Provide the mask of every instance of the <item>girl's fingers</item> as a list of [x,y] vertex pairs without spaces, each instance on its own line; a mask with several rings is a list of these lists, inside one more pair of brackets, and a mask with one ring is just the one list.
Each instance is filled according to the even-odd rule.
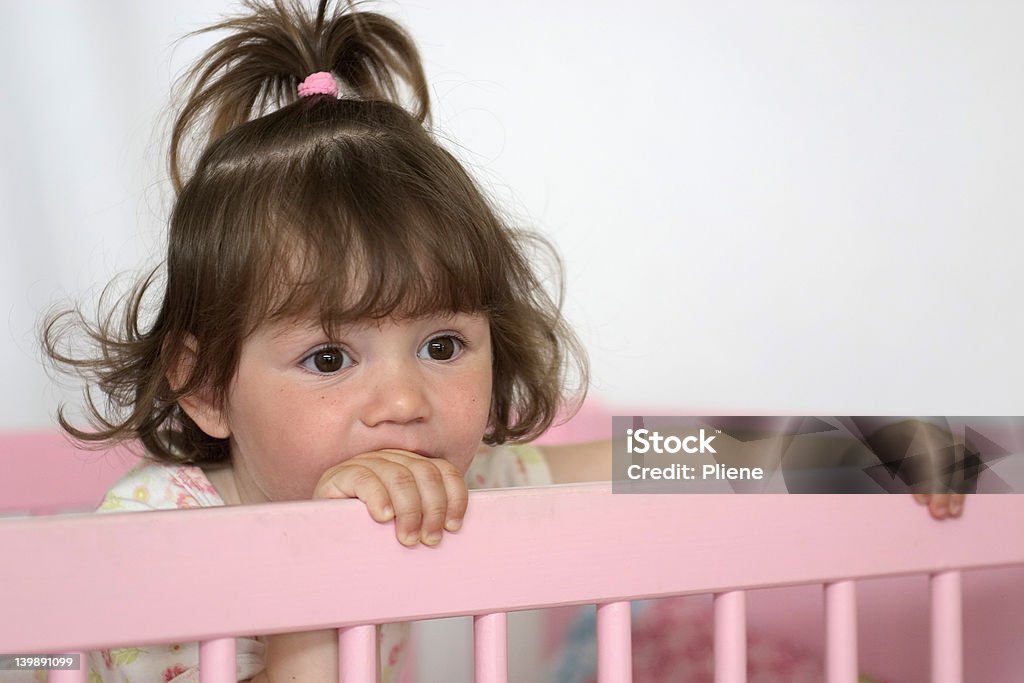
[[424,544],[431,546],[437,545],[441,541],[448,507],[447,495],[443,479],[436,465],[429,461],[412,462],[409,467],[416,478],[420,493],[422,514],[421,533],[421,539]]
[[369,466],[353,463],[334,471],[329,477],[325,477],[317,487],[313,495],[313,499],[346,498],[356,498],[364,502],[372,518],[379,523],[388,522],[396,516],[388,490],[375,471]]
[[456,468],[443,459],[425,457],[403,451],[382,451],[383,456],[408,469],[415,478],[419,492],[422,516],[420,531],[420,539],[425,545],[434,546],[440,542],[448,521],[451,507],[454,502],[460,522],[465,510],[465,503],[461,502],[458,489],[451,481],[452,474],[457,472]]
[[440,461],[438,464],[447,496],[447,511],[444,524],[444,529],[450,532],[458,531],[461,527],[468,506],[469,498],[468,491],[464,477],[455,466],[446,461]]
[[959,517],[962,513],[964,509],[966,501],[966,494],[954,494],[951,509],[954,517]]
[[934,519],[941,520],[950,517],[956,518],[960,516],[963,510],[965,498],[965,494],[914,494],[914,497],[917,502],[928,506],[930,514]]
[[395,534],[400,543],[407,546],[417,545],[422,539],[421,530],[423,519],[423,503],[417,479],[413,472],[405,465],[382,458],[376,460],[372,466],[388,492],[395,515]]
[[357,498],[365,503],[373,519],[379,522],[387,522],[394,519],[396,538],[404,545],[411,546],[420,542],[421,504],[415,478],[407,468],[384,459],[363,458],[358,461],[348,461],[326,473],[314,493],[314,498]]
[[431,546],[440,543],[444,530],[455,531],[461,527],[468,503],[468,494],[463,477],[455,466],[443,459],[426,457],[402,450],[382,450],[352,458],[326,472],[317,486],[313,498],[358,498],[365,503],[373,519],[379,522],[395,521],[395,534],[401,544],[411,546],[421,542]]
[[949,494],[932,494],[928,503],[929,511],[932,517],[938,520],[945,519],[948,515],[948,504]]
[[959,517],[963,510],[965,499],[965,494],[951,494],[949,497],[949,503],[948,508],[951,517]]

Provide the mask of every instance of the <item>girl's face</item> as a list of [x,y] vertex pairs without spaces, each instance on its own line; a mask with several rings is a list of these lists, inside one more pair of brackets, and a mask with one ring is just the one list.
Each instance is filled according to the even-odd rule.
[[447,460],[464,472],[479,449],[489,416],[492,382],[492,363],[489,324],[486,316],[469,314],[441,315],[412,319],[375,321],[342,327],[335,336],[328,336],[316,320],[266,324],[244,342],[238,369],[221,419],[230,439],[235,484],[241,503],[310,499],[321,475],[331,467],[356,455],[386,448],[397,448]]

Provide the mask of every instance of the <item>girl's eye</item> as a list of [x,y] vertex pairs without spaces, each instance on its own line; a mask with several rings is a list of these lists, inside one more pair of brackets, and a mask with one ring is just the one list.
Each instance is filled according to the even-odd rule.
[[460,354],[465,345],[465,341],[454,335],[449,334],[435,337],[426,342],[421,349],[419,358],[441,361],[451,360],[455,357]]
[[351,360],[346,352],[339,348],[334,346],[329,346],[318,349],[303,359],[302,366],[311,371],[323,374],[328,374],[335,373],[351,365]]

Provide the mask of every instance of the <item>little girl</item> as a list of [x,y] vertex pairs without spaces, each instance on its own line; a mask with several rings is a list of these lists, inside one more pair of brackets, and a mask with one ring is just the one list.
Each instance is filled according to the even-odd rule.
[[[430,110],[427,84],[414,43],[396,23],[379,14],[336,8],[323,0],[313,15],[298,3],[276,0],[271,4],[248,3],[249,13],[206,29],[230,32],[203,55],[189,74],[190,93],[172,127],[170,169],[177,196],[170,219],[165,288],[157,317],[145,324],[144,300],[156,278],[145,279],[125,301],[123,314],[87,328],[99,351],[87,360],[59,350],[67,324],[85,324],[79,316],[57,315],[46,326],[45,343],[52,357],[82,369],[107,398],[105,407],[90,400],[92,430],[79,430],[60,414],[61,426],[80,439],[101,442],[138,438],[147,458],[109,491],[99,510],[106,512],[353,497],[363,500],[374,520],[393,523],[399,543],[435,545],[463,523],[470,487],[491,487],[608,478],[609,460],[585,449],[562,449],[550,459],[529,445],[480,447],[529,440],[547,429],[566,400],[566,378],[570,373],[587,383],[586,357],[531,264],[534,247],[551,250],[539,237],[506,226],[459,162],[424,128]],[[240,680],[336,680],[336,632],[326,631],[238,640]],[[91,655],[92,681],[197,681],[197,646],[193,643],[98,652]],[[383,678],[393,678],[403,641],[403,629],[389,626],[382,633]],[[188,162],[191,144],[201,146],[197,161]]]
[[[562,405],[579,403],[585,391],[566,391],[568,376],[587,382],[587,358],[531,264],[534,248],[554,254],[542,239],[505,224],[461,165],[425,128],[431,103],[415,44],[396,23],[380,15],[321,3],[313,15],[296,2],[251,3],[246,14],[203,30],[229,32],[190,70],[188,96],[174,123],[169,163],[176,196],[170,220],[165,285],[156,318],[149,322],[143,304],[156,276],[145,279],[125,301],[123,313],[91,326],[69,311],[50,319],[43,339],[52,358],[81,369],[106,396],[105,406],[88,399],[93,428],[81,431],[60,414],[61,426],[79,439],[97,442],[139,439],[147,458],[108,491],[100,512],[199,507],[327,498],[360,498],[377,522],[392,522],[399,543],[437,545],[445,532],[457,532],[467,511],[467,489],[609,478],[611,449],[607,443],[542,449],[523,444],[548,429]],[[238,640],[239,680],[336,681],[336,632],[323,631]],[[197,646],[193,643],[102,651],[90,655],[91,681],[197,681]],[[394,678],[405,637],[402,625],[382,626],[383,680]],[[65,331],[81,323],[98,346],[89,359],[60,350]]]

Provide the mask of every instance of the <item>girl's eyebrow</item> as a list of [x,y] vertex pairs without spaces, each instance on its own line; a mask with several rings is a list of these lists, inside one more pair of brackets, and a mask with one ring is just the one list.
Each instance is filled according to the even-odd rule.
[[311,321],[304,322],[292,321],[272,324],[268,332],[268,337],[273,341],[279,341],[287,343],[300,340],[306,337],[313,336],[321,336],[325,334],[323,327],[317,322]]
[[285,321],[271,325],[267,336],[272,342],[284,344],[297,344],[315,337],[319,340],[339,341],[354,334],[372,325],[357,323],[345,323],[332,325],[329,329],[325,328],[318,319],[304,319],[298,320]]
[[[359,329],[373,326],[369,324],[351,323],[335,325],[330,332],[325,331],[319,320],[311,319],[292,319],[268,324],[267,337],[274,342],[289,343],[296,343],[308,337],[323,336],[334,338],[345,336]],[[436,313],[418,316],[407,322],[423,324],[435,324],[441,326],[468,324],[472,317],[466,314],[454,313]]]

